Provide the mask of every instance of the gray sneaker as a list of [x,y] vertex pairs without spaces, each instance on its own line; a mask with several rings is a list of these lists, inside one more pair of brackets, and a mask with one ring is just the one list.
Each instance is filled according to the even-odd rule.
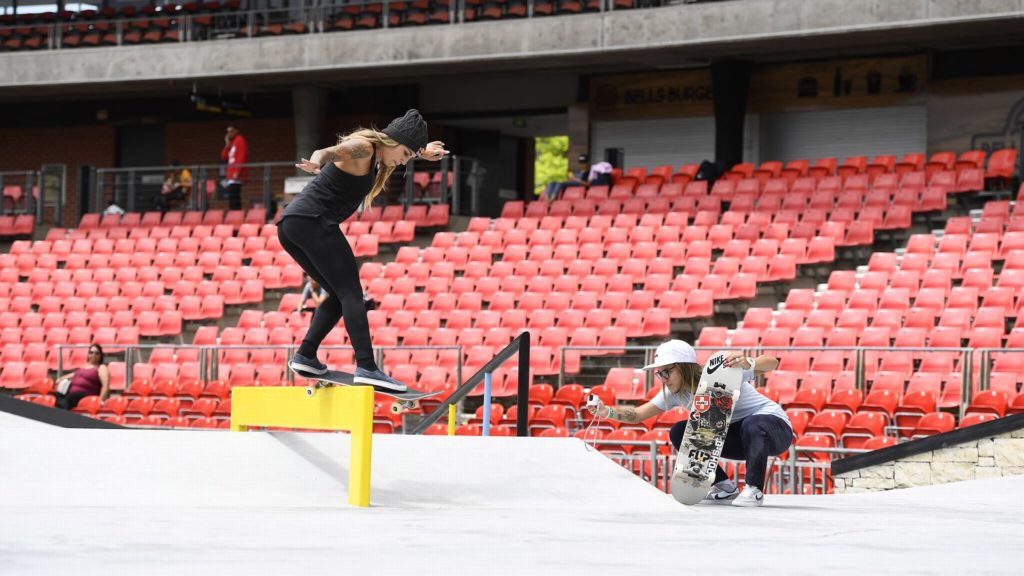
[[316,358],[308,358],[297,353],[295,353],[287,366],[301,375],[309,374],[318,376],[324,374],[329,371],[328,367]]
[[705,502],[716,504],[729,504],[738,497],[739,493],[737,486],[730,480],[725,480],[713,485],[707,496],[704,499]]
[[404,392],[409,388],[405,384],[395,379],[388,376],[380,370],[370,371],[357,367],[353,380],[355,384],[371,385],[373,387],[392,392]]

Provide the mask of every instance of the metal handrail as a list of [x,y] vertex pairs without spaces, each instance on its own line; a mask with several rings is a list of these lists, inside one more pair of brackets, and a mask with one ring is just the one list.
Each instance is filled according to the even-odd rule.
[[448,406],[456,404],[464,398],[478,385],[483,381],[486,375],[491,373],[518,351],[519,376],[517,392],[517,401],[522,409],[517,413],[517,436],[524,437],[528,435],[528,404],[530,380],[529,375],[530,353],[530,335],[529,331],[524,331],[509,344],[495,355],[492,359],[462,384],[434,411],[424,417],[412,431],[411,434],[422,434],[443,415],[448,414]]

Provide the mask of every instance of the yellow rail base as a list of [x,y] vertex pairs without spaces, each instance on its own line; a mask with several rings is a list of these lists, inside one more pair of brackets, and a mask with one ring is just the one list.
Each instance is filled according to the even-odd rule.
[[348,504],[365,507],[370,505],[370,494],[372,431],[374,398],[373,389],[367,386],[337,386],[319,389],[313,398],[307,396],[305,387],[236,387],[232,389],[231,431],[246,431],[250,427],[277,427],[328,430],[346,430],[351,432],[351,446]]

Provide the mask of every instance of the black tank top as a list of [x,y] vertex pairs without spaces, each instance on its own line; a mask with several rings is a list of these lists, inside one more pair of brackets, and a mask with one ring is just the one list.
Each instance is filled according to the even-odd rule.
[[373,161],[371,170],[368,174],[360,176],[350,174],[338,168],[335,163],[329,162],[313,180],[309,182],[293,201],[289,203],[283,212],[281,218],[292,216],[321,217],[331,222],[339,223],[351,216],[359,207],[373,186],[377,173],[377,164]]

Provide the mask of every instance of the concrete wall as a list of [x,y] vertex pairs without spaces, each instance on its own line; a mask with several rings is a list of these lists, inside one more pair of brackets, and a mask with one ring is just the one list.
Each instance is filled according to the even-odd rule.
[[894,461],[841,474],[835,478],[835,492],[840,493],[879,491],[994,477],[1024,475],[1024,429],[916,455]]
[[344,70],[360,76],[403,75],[415,70],[433,74],[452,66],[488,67],[499,64],[509,69],[537,66],[541,57],[558,58],[563,65],[586,60],[599,63],[620,60],[611,54],[680,48],[679,57],[703,56],[735,50],[737,46],[776,54],[798,45],[813,49],[815,40],[841,35],[843,44],[879,43],[878,32],[900,30],[901,41],[909,41],[911,29],[986,22],[1017,23],[1024,12],[1023,0],[817,0],[736,0],[728,2],[677,5],[662,8],[494,22],[192,43],[8,53],[0,56],[0,88],[62,85],[277,74],[288,75]]

